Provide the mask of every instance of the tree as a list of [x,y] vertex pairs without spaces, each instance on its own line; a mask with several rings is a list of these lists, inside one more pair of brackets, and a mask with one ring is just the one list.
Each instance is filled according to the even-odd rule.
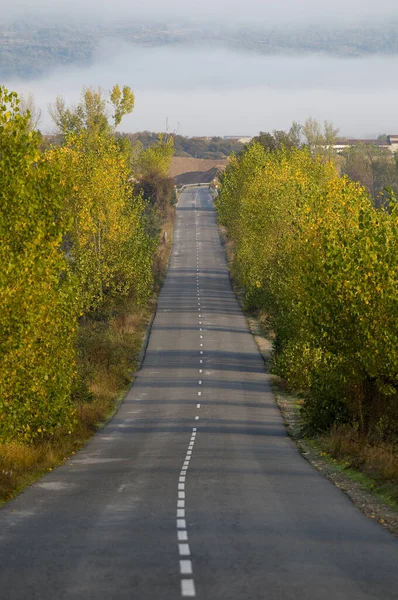
[[19,114],[22,116],[27,117],[27,128],[29,131],[33,131],[37,130],[39,123],[41,119],[41,109],[36,105],[34,97],[32,93],[30,93],[25,97],[22,93],[19,97]]
[[160,133],[158,136],[157,142],[148,147],[138,158],[138,163],[136,168],[138,172],[139,177],[145,177],[152,173],[158,173],[166,177],[168,174],[171,162],[174,152],[174,139],[172,135],[164,134]]
[[[265,314],[274,335],[274,369],[294,389],[303,392],[305,399],[303,415],[313,431],[326,429],[337,423],[350,422],[364,432],[396,436],[398,429],[398,331],[396,325],[398,314],[398,204],[391,193],[389,207],[376,210],[366,189],[345,177],[338,177],[333,161],[314,159],[308,148],[268,152],[259,144],[253,143],[238,157],[232,158],[221,179],[221,191],[216,201],[219,220],[226,227],[233,246],[233,275],[245,294],[246,305]],[[314,141],[319,132],[325,135],[315,126],[312,130]]]
[[58,95],[53,105],[49,105],[48,108],[50,115],[57,129],[57,134],[64,135],[71,133],[80,131],[82,129],[84,121],[83,109],[81,105],[70,108],[66,108],[65,99]]
[[75,421],[70,392],[75,369],[75,334],[80,303],[76,296],[76,282],[61,248],[68,224],[62,216],[70,184],[39,152],[40,134],[31,130],[30,113],[21,114],[17,95],[0,86],[0,262],[2,266],[0,273],[0,440],[5,441],[12,439],[29,443],[60,430],[71,431]]
[[336,143],[338,132],[330,122],[324,121],[323,129],[319,122],[310,117],[306,121],[302,127],[302,131],[307,145],[313,157],[317,156],[327,160],[335,158],[336,154],[334,147]]
[[377,145],[360,143],[346,149],[343,153],[344,160],[343,167],[343,173],[353,180],[359,182],[368,189],[373,199],[375,206],[380,207],[390,196],[390,188],[398,195],[398,171],[395,159],[389,150],[385,148],[381,148]]
[[75,106],[67,107],[64,99],[59,95],[54,104],[49,106],[49,112],[57,128],[57,132],[65,136],[70,133],[78,133],[85,130],[94,137],[103,134],[111,134],[120,123],[124,116],[132,112],[134,107],[134,94],[128,86],[124,86],[122,92],[117,84],[115,85],[111,92],[109,92],[110,103],[114,109],[113,120],[115,125],[111,126],[108,119],[107,101],[103,91],[99,88],[96,90],[90,87],[83,89],[80,102]]
[[[84,312],[99,309],[108,298],[133,293],[138,303],[144,301],[152,289],[151,263],[153,252],[153,243],[145,232],[144,205],[141,197],[134,197],[131,180],[130,147],[128,140],[126,148],[125,138],[115,138],[114,131],[108,120],[106,99],[101,91],[85,87],[79,105],[67,109],[63,100],[58,99],[55,117],[65,136],[63,147],[52,150],[49,155],[66,180],[73,181],[73,189],[67,205],[66,214],[71,225],[65,241],[72,270],[77,276]],[[115,109],[114,121],[119,123],[123,116],[133,109],[133,96],[130,88],[124,87],[123,92],[115,85],[110,95]]]
[[303,126],[298,123],[294,121],[291,126],[289,132],[289,137],[295,147],[300,148],[302,145],[302,134]]
[[283,148],[289,150],[299,146],[299,126],[294,124],[288,133],[282,130],[275,130],[271,133],[261,132],[258,136],[253,138],[252,142],[253,144],[258,143],[266,150],[273,152],[279,151]]
[[113,115],[115,130],[121,122],[124,116],[131,113],[134,108],[135,98],[133,93],[130,87],[124,86],[122,92],[117,84],[116,84],[110,94],[110,101],[114,108],[114,113]]

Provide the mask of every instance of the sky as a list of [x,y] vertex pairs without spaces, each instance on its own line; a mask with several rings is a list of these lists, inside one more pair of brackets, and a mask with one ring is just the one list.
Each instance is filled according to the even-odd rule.
[[[382,56],[351,59],[322,55],[306,56],[263,56],[253,53],[233,51],[220,47],[161,47],[153,48],[132,46],[115,39],[104,39],[98,47],[90,65],[58,68],[33,81],[10,80],[2,83],[19,92],[33,93],[43,113],[41,128],[45,133],[53,131],[46,107],[59,95],[63,95],[68,103],[77,103],[83,86],[101,87],[108,91],[116,83],[130,86],[136,94],[136,104],[133,114],[122,123],[123,131],[164,130],[167,121],[172,131],[176,130],[183,135],[255,135],[261,130],[288,129],[294,120],[302,123],[309,117],[332,121],[343,136],[372,137],[382,133],[398,133],[398,80],[394,75],[398,70],[398,57]],[[112,19],[122,21],[163,19],[167,21],[182,19],[208,21],[218,25],[238,26],[245,22],[268,26],[272,24],[289,27],[318,23],[325,26],[335,23],[348,24],[385,19],[393,15],[398,18],[398,0],[246,0],[105,0],[0,0],[0,19],[10,19],[31,13],[40,19],[41,15],[66,16],[91,24],[94,18],[107,22]]]
[[258,25],[323,23],[328,24],[335,22],[343,23],[384,18],[392,14],[398,15],[397,0],[313,0],[144,0],[0,0],[0,22],[31,14],[38,16],[43,15],[65,15],[80,19],[91,19],[126,21],[126,20],[155,19],[173,20],[186,19],[199,21],[224,22],[229,24],[254,23]]

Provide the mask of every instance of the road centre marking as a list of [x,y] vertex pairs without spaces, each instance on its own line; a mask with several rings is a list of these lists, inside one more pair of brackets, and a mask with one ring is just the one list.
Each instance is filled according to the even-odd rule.
[[[177,515],[176,522],[177,529],[178,549],[180,556],[190,556],[191,552],[188,542],[188,538],[187,525],[185,515],[185,491],[180,491],[185,488],[185,482],[190,459],[192,454],[195,440],[197,433],[197,428],[193,427],[192,432],[183,466],[180,473],[178,485]],[[180,560],[181,588],[181,595],[184,597],[194,597],[196,594],[194,580],[185,578],[183,576],[193,574],[192,563],[190,560]]]
[[180,570],[181,574],[192,574],[192,564],[190,560],[183,560],[181,561],[180,562]]
[[194,580],[192,579],[182,579],[181,582],[181,593],[183,597],[195,597],[196,595]]
[[190,549],[189,544],[178,544],[179,548],[179,551],[180,555],[185,556],[189,556],[190,554]]

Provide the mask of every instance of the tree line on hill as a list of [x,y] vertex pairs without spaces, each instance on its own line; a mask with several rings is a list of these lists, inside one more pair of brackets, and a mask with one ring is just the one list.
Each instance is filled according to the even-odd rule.
[[[63,20],[39,17],[32,15],[19,20],[0,24],[0,77],[4,78],[41,76],[59,65],[86,65],[91,63],[99,44],[105,39],[114,38],[130,44],[148,46],[186,46],[190,44],[223,44],[230,48],[265,54],[317,53],[321,52],[345,57],[381,54],[393,55],[398,53],[398,43],[396,33],[396,20],[374,24],[360,24],[342,27],[318,27],[310,26],[298,28],[259,27],[253,28],[246,26],[230,29],[207,23],[191,25],[187,23],[144,23],[135,21],[122,27],[90,21]],[[30,60],[33,52],[35,60]]]
[[[244,149],[244,144],[235,139],[226,139],[219,137],[213,137],[209,138],[203,137],[187,137],[176,134],[173,134],[174,144],[175,156],[180,157],[190,157],[206,159],[224,159],[233,153],[239,154]],[[134,144],[140,143],[144,149],[149,147],[156,142],[157,134],[152,132],[145,131],[132,134],[123,133],[117,135],[127,138]]]

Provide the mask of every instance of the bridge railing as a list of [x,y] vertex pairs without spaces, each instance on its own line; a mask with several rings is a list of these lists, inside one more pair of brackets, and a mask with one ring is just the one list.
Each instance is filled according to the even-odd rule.
[[181,193],[185,188],[200,187],[210,187],[210,184],[208,183],[194,183],[192,184],[186,184],[182,186],[176,188],[177,193]]

